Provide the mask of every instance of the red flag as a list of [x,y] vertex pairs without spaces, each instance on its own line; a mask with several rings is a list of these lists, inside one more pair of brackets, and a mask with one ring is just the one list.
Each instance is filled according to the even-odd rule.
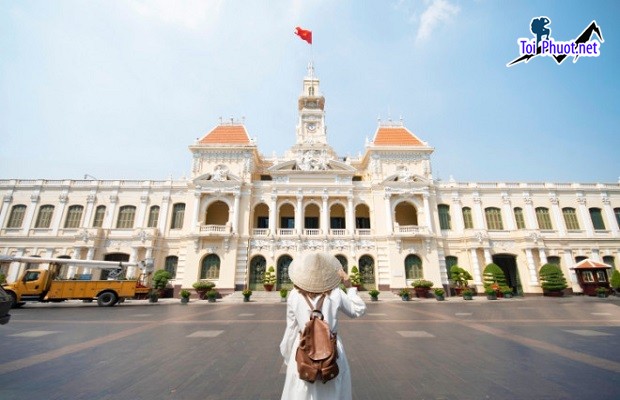
[[308,30],[305,30],[299,27],[296,27],[296,31],[295,34],[297,35],[303,40],[310,44],[312,44],[312,31]]

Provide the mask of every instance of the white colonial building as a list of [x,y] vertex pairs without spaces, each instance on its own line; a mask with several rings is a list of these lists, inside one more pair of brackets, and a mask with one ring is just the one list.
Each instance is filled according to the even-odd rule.
[[[587,257],[618,267],[620,256],[620,183],[609,183],[439,182],[433,179],[430,158],[433,148],[399,123],[381,123],[359,158],[340,158],[330,146],[327,139],[323,97],[317,80],[310,66],[299,98],[295,145],[281,158],[264,158],[242,124],[234,122],[220,124],[190,147],[192,162],[190,179],[153,181],[47,180],[0,180],[0,254],[96,260],[135,261],[153,257],[156,269],[170,270],[175,288],[189,288],[200,279],[213,280],[222,294],[246,287],[261,290],[261,277],[267,267],[275,266],[279,286],[289,286],[288,264],[304,249],[321,250],[336,255],[347,269],[358,265],[366,287],[393,291],[410,285],[412,280],[422,278],[433,281],[435,286],[448,285],[448,268],[455,264],[470,271],[477,286],[482,284],[482,270],[493,261],[504,270],[511,286],[523,293],[541,293],[537,271],[547,262],[559,264],[576,292],[580,290],[570,266]],[[28,264],[13,263],[0,266],[10,282],[15,279]],[[64,271],[69,277],[84,270],[72,265]],[[127,274],[134,277],[138,271],[130,269]]]

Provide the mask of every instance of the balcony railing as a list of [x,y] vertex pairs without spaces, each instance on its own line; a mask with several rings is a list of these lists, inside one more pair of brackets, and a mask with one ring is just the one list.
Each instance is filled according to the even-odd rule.
[[252,232],[253,235],[256,236],[268,236],[269,234],[269,229],[263,228],[254,228]]
[[397,233],[411,235],[424,235],[429,233],[428,228],[419,226],[417,225],[407,225],[403,226],[401,225],[397,225],[395,230]]
[[321,234],[321,230],[319,229],[304,229],[303,231],[305,236],[317,236]]
[[288,229],[278,229],[278,234],[281,236],[291,236],[295,235],[295,229],[290,229],[286,228]]
[[355,231],[357,236],[370,236],[371,234],[371,229],[356,229]]
[[347,234],[347,230],[345,229],[330,229],[329,233],[333,236],[344,236]]
[[228,225],[219,225],[210,224],[206,225],[201,225],[200,230],[201,233],[214,234],[226,234],[230,233],[231,227]]

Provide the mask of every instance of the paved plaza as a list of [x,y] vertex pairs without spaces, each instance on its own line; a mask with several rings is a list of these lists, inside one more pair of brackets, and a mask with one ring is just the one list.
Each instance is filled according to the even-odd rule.
[[[284,369],[278,346],[284,329],[285,304],[279,302],[277,295],[256,294],[250,303],[242,303],[239,297],[231,296],[216,302],[194,301],[182,306],[178,299],[166,299],[154,304],[133,300],[109,309],[79,302],[56,304],[31,304],[13,311],[10,323],[0,328],[0,399],[108,399],[112,400],[157,399],[279,399],[284,380]],[[560,298],[530,297],[490,301],[478,296],[472,302],[453,297],[441,303],[431,299],[406,302],[386,295],[377,302],[368,302],[367,315],[357,320],[341,319],[339,333],[343,340],[352,371],[354,399],[620,399],[620,298],[601,299],[579,296]]]

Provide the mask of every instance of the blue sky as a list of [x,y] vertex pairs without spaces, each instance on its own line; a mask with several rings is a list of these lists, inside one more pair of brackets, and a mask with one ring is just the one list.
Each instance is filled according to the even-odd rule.
[[[462,181],[595,182],[614,183],[620,178],[619,26],[620,2],[544,1],[375,0],[362,1],[260,0],[251,1],[147,0],[52,1],[4,0],[0,2],[0,179],[82,179],[86,173],[100,179],[177,179],[190,174],[191,156],[188,146],[216,126],[219,118],[245,118],[245,125],[265,156],[281,155],[295,143],[296,105],[308,61],[313,58],[326,102],[328,140],[341,157],[363,152],[366,137],[372,138],[379,118],[404,119],[405,126],[436,149],[432,157],[434,178]],[[575,38],[594,19],[602,29],[604,40],[599,58],[568,59],[560,65],[543,56],[507,69],[506,64],[518,56],[517,38],[533,37],[528,28],[532,17],[549,16],[552,38],[564,41]],[[314,31],[312,48],[293,34],[295,25]]]

